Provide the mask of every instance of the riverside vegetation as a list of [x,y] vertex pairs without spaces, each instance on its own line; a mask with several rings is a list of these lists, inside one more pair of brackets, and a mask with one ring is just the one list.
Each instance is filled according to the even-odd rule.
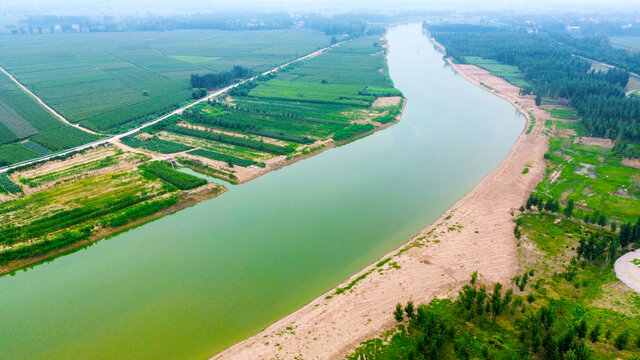
[[[383,43],[377,36],[363,36],[335,47],[327,52],[235,88],[230,94],[198,105],[151,127],[147,132],[126,137],[118,142],[58,157],[51,160],[17,168],[0,175],[0,272],[5,272],[88,243],[112,233],[222,193],[225,187],[176,170],[175,167],[187,167],[199,172],[235,182],[248,179],[239,177],[240,171],[261,170],[276,161],[285,161],[303,157],[338,143],[345,143],[397,121],[404,101],[400,92],[394,88],[387,73]],[[218,88],[252,74],[255,70],[237,66],[228,72],[193,74],[191,81],[195,87]],[[43,153],[66,146],[57,146],[51,136],[49,141],[37,139],[37,134],[32,137],[40,143],[21,143],[22,147],[48,146]],[[56,135],[63,140],[68,133],[61,131]],[[42,118],[51,117],[45,111]]]
[[[13,49],[0,54],[0,65],[45,102],[72,123],[100,133],[109,134],[121,133],[188,103],[195,96],[189,80],[192,74],[226,74],[240,63],[256,72],[264,71],[330,44],[330,37],[319,31],[307,29],[278,29],[273,30],[238,31],[201,30],[154,32],[55,34],[24,36],[0,35],[0,46]],[[15,163],[89,142],[99,137],[66,125],[49,113],[19,88],[4,73],[0,76],[0,166]],[[244,78],[247,73],[237,74]]]
[[[518,274],[510,284],[484,283],[481,274],[474,273],[469,284],[462,288],[457,299],[436,299],[428,304],[399,304],[388,312],[399,324],[377,338],[364,341],[347,359],[638,359],[640,352],[640,296],[617,279],[612,265],[621,254],[640,247],[640,170],[629,165],[628,158],[637,157],[637,114],[632,109],[614,131],[607,119],[609,112],[635,108],[635,100],[620,96],[620,90],[626,85],[622,79],[627,75],[621,72],[608,76],[590,72],[587,65],[570,59],[566,50],[543,35],[536,36],[492,28],[447,25],[429,27],[431,34],[447,48],[447,55],[453,55],[456,60],[474,63],[536,95],[555,118],[547,124],[550,146],[546,154],[547,174],[514,216],[514,234],[518,242]],[[546,63],[546,70],[564,62],[564,66],[572,63],[584,72],[576,81],[560,76],[542,86],[541,76],[556,77],[552,71],[543,72],[536,64]],[[609,135],[616,131],[615,146],[584,145],[579,134]],[[566,101],[548,95],[561,88],[553,86],[562,86],[575,108],[553,105]],[[581,103],[585,96],[592,99],[601,95],[599,110]],[[547,52],[538,49],[553,45],[555,51]],[[608,98],[600,93],[603,88],[611,91]],[[607,109],[622,103],[630,104],[617,109]],[[578,89],[585,85],[593,94]]]
[[[148,132],[123,139],[127,145],[165,153],[179,153],[180,159],[187,167],[233,182],[239,182],[238,167],[262,167],[283,160],[290,160],[319,151],[335,143],[344,143],[381,128],[397,120],[403,105],[402,94],[394,88],[387,73],[382,42],[377,36],[363,36],[333,48],[326,53],[287,67],[277,73],[261,76],[234,89],[227,95],[198,105],[152,127]],[[236,67],[232,72],[217,77],[193,75],[191,81],[199,87],[218,86],[249,72],[246,68]],[[390,103],[375,103],[379,98],[392,99]]]

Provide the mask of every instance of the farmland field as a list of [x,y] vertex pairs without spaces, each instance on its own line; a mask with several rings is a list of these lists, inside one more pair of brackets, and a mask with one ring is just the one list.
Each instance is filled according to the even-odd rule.
[[34,100],[30,95],[26,93],[15,84],[4,74],[0,74],[0,165],[18,162],[95,140],[97,136],[86,133],[63,123]]
[[610,40],[612,47],[618,48],[626,50],[632,53],[636,53],[640,52],[640,37],[612,37],[608,40]]
[[177,204],[182,197],[181,190],[200,188],[214,195],[223,191],[220,186],[194,176],[174,170],[170,164],[157,162],[145,163],[149,158],[144,155],[125,152],[110,145],[84,151],[65,159],[26,167],[13,172],[9,176],[1,174],[0,183],[0,218],[0,269],[12,261],[18,261],[40,256],[80,242],[88,241],[99,233],[103,234],[154,214]]
[[[203,165],[207,167],[206,173],[235,182],[234,167],[256,169],[324,149],[327,144],[349,141],[395,121],[402,107],[401,93],[394,88],[388,76],[381,39],[370,36],[356,39],[340,45],[320,55],[289,66],[275,74],[264,76],[233,90],[226,96],[200,104],[162,123],[156,124],[144,140],[124,141],[128,145],[163,153],[172,153],[170,145],[155,150],[145,144],[157,142],[175,145],[173,153],[185,151],[181,147],[196,148],[180,157],[200,166],[189,166],[198,172]],[[381,97],[394,99],[389,106],[374,106],[374,101]]]
[[299,29],[288,30],[234,31],[195,30],[189,31],[122,33],[93,33],[20,36],[0,36],[0,47],[12,49],[0,53],[0,65],[70,121],[98,132],[117,133],[129,128],[133,125],[166,112],[191,99],[190,74],[225,71],[237,64],[258,71],[265,70],[328,45],[330,39],[321,32]]

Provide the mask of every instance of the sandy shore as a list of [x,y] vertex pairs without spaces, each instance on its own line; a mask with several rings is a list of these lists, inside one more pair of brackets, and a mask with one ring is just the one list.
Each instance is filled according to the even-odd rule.
[[[517,270],[517,246],[513,231],[513,220],[519,208],[545,173],[544,153],[548,150],[548,138],[542,134],[548,114],[536,107],[533,98],[520,96],[518,88],[474,66],[450,64],[457,72],[471,82],[507,100],[527,117],[527,125],[509,153],[499,166],[477,184],[473,189],[432,224],[399,248],[382,257],[379,261],[390,258],[384,265],[377,267],[378,260],[337,287],[344,287],[364,275],[350,290],[337,295],[335,287],[297,311],[280,320],[261,332],[215,355],[212,359],[339,359],[349,353],[362,341],[379,335],[394,325],[392,312],[396,303],[411,300],[417,303],[425,303],[436,297],[454,296],[462,285],[467,282],[472,272],[478,270],[480,282],[489,284],[498,281],[508,283]],[[529,113],[537,118],[530,134],[526,133],[530,124]],[[529,174],[522,174],[523,169],[528,166]]]
[[625,284],[640,294],[640,265],[633,264],[633,260],[640,259],[640,250],[635,250],[637,251],[629,252],[622,256],[615,262],[614,267],[615,272],[617,277]]

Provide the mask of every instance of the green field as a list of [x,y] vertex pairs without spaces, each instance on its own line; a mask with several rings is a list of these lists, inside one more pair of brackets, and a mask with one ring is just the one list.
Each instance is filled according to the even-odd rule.
[[[541,198],[558,200],[564,206],[569,198],[574,200],[576,204],[575,216],[580,218],[593,217],[596,212],[609,214],[610,219],[619,222],[624,222],[634,220],[640,217],[640,170],[621,165],[621,156],[614,153],[611,149],[607,149],[597,146],[588,146],[574,143],[572,138],[552,137],[550,141],[549,151],[545,156],[547,160],[547,178],[537,186],[535,193]],[[564,127],[579,129],[577,124],[565,124]],[[550,180],[559,175],[558,179],[554,181]]]
[[610,37],[609,40],[613,47],[626,50],[632,53],[636,53],[640,52],[640,37]]
[[32,97],[17,86],[5,74],[0,74],[0,166],[18,162],[82,144],[98,139],[98,136],[92,135],[67,125],[58,119],[39,104]]
[[545,109],[551,116],[557,119],[572,120],[579,120],[580,118],[575,109],[570,108],[562,109],[555,108],[553,109]]
[[[396,121],[403,103],[386,107],[372,107],[376,98],[384,96],[401,96],[388,77],[382,44],[377,37],[362,37],[338,46],[323,54],[285,68],[277,73],[262,77],[231,91],[230,96],[199,104],[179,115],[155,126],[152,131],[154,137],[145,142],[163,141],[198,148],[187,154],[199,158],[200,164],[194,170],[208,165],[207,173],[226,174],[235,166],[247,167],[253,165],[264,166],[264,162],[279,156],[290,158],[319,150],[324,146],[315,142],[331,139],[340,142],[346,142],[379,128],[381,124]],[[142,142],[138,144],[127,143],[132,146],[145,147]]]
[[522,88],[529,85],[524,78],[524,75],[517,67],[503,64],[494,60],[486,59],[474,56],[466,56],[465,59],[469,64],[475,65],[488,71],[494,75],[502,78],[514,85]]
[[[12,193],[12,199],[0,202],[0,263],[0,267],[11,261],[43,255],[74,243],[87,240],[101,231],[119,227],[153,214],[176,204],[180,198],[180,190],[188,190],[207,184],[206,180],[174,170],[170,164],[163,162],[143,163],[149,159],[144,155],[126,152],[110,147],[101,147],[96,149],[90,149],[56,163],[49,162],[20,169],[7,177],[5,173],[0,175],[0,193]],[[37,192],[23,194],[19,182]],[[218,192],[222,189],[215,186],[214,191]]]
[[0,47],[12,49],[0,53],[0,64],[21,82],[69,120],[99,132],[120,132],[133,124],[169,111],[191,98],[189,79],[191,74],[230,70],[234,65],[242,65],[257,71],[263,71],[329,44],[329,38],[320,32],[303,29],[286,29],[288,30],[232,31],[197,30],[164,32],[92,33],[20,36],[0,36]]

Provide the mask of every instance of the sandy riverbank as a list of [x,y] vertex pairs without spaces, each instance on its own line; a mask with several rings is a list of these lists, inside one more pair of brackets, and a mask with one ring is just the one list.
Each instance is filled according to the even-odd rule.
[[[544,154],[548,148],[548,138],[542,134],[548,114],[535,106],[533,98],[520,96],[518,88],[474,66],[450,64],[457,72],[471,82],[507,100],[527,118],[527,125],[502,163],[438,219],[399,248],[382,257],[379,261],[392,258],[379,268],[375,262],[337,287],[342,288],[362,277],[351,289],[337,295],[334,288],[261,332],[215,355],[212,359],[338,359],[349,353],[362,341],[380,334],[394,325],[392,312],[396,303],[411,300],[417,303],[425,303],[436,297],[454,296],[475,270],[479,271],[480,281],[488,284],[497,281],[507,283],[515,274],[517,267],[517,246],[513,231],[513,219],[531,191],[545,174]],[[531,131],[527,134],[530,123],[529,113],[536,118]],[[524,167],[529,167],[529,174],[522,174]]]

